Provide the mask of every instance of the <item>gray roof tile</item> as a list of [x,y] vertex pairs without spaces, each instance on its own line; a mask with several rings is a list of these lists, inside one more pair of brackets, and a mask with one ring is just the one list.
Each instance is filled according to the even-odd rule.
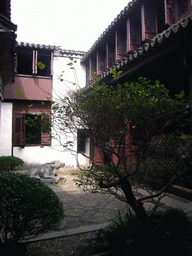
[[[189,24],[192,24],[192,13],[187,16],[187,17],[180,20],[175,24],[171,26],[166,30],[161,33],[156,35],[151,41],[144,44],[139,47],[136,51],[128,53],[128,56],[121,61],[121,66],[119,63],[112,67],[113,69],[117,69],[117,70],[122,66],[124,67],[135,60],[137,60],[138,57],[143,55],[145,53],[149,55],[149,56],[153,54],[154,51],[151,51],[160,45],[167,42],[175,35],[184,29],[188,27]],[[108,76],[111,73],[109,72],[103,72],[105,73],[101,74],[101,79]],[[82,61],[84,61],[86,57],[90,55],[91,53],[91,51],[89,51],[82,59]],[[95,48],[97,46],[96,44]]]

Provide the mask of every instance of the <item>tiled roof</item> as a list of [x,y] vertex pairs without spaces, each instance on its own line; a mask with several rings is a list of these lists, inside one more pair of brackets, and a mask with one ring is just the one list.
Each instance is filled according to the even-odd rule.
[[[15,31],[17,30],[17,25],[13,24],[11,21],[1,14],[0,15],[0,23],[1,24],[7,29]],[[1,29],[1,25],[0,26]]]
[[79,51],[71,50],[61,49],[61,47],[59,46],[51,45],[37,44],[31,43],[17,42],[16,47],[18,46],[19,47],[31,48],[36,49],[42,49],[47,50],[54,51],[54,56],[61,56],[59,57],[66,56],[71,56],[69,55],[74,56],[74,55],[77,56],[81,56],[85,55],[85,52],[83,51]]
[[[120,61],[115,65],[111,68],[118,70],[117,71],[121,69],[121,68],[125,68],[129,65],[130,65],[134,66],[134,62],[138,63],[138,62],[144,55],[149,56],[153,55],[155,51],[157,54],[157,49],[158,47],[168,43],[173,37],[174,39],[174,35],[179,35],[179,32],[181,32],[191,24],[192,24],[192,13],[187,16],[187,17],[180,20],[161,33],[156,35],[152,40],[142,45],[135,51],[128,53],[128,56]],[[111,73],[110,69],[108,69],[99,76],[102,80],[112,74]],[[82,58],[85,59],[85,56]]]
[[62,49],[58,49],[60,50],[54,51],[54,56],[62,57],[67,56],[80,56],[80,57],[84,56],[86,52],[82,51],[68,50]]
[[128,3],[128,4],[120,13],[111,23],[101,35],[95,42],[88,52],[83,56],[82,61],[83,62],[85,61],[88,56],[92,53],[103,40],[105,37],[113,31],[115,26],[125,17],[127,17],[128,14],[133,11],[133,8],[140,3],[140,0],[132,0],[132,1]]
[[26,47],[30,48],[39,49],[52,50],[56,50],[60,49],[60,46],[55,46],[41,44],[43,45],[40,44],[28,43],[21,42],[17,42],[16,44],[16,48],[17,46],[21,47],[25,47],[28,48]]
[[[135,51],[131,53],[128,53],[128,57],[123,59],[124,60],[118,61],[120,62],[111,68],[113,68],[117,70],[130,64],[141,57],[146,53],[148,57],[149,56],[154,54],[154,50],[159,46],[167,43],[172,38],[181,31],[189,26],[189,24],[192,24],[192,12],[191,14],[187,16],[187,17],[180,20],[176,23],[171,26],[166,30],[165,30],[161,33],[156,35],[152,40],[142,45]],[[111,74],[111,70],[108,70],[102,74],[101,75],[101,79],[102,79]]]

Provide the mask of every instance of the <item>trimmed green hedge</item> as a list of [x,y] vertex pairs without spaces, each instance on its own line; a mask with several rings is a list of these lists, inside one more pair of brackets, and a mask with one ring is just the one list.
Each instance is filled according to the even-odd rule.
[[16,168],[14,167],[22,166],[24,162],[24,161],[19,158],[12,156],[1,156],[0,159],[0,171],[12,171]]
[[44,184],[39,180],[20,174],[16,174],[12,172],[2,172],[0,175],[0,199],[1,197],[0,206],[0,227],[3,232],[3,234],[5,241],[8,241],[9,239],[17,241],[23,239],[27,237],[34,237],[49,230],[57,228],[60,222],[64,216],[64,211],[61,202],[58,197],[51,188]]

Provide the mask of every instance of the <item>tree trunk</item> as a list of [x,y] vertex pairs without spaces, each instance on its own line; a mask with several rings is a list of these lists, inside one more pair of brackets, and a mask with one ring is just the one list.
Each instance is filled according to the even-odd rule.
[[132,208],[135,212],[141,222],[141,227],[142,227],[141,231],[142,233],[141,238],[141,242],[140,246],[142,246],[143,253],[148,256],[155,255],[155,256],[159,254],[158,245],[158,238],[155,230],[152,223],[145,210],[142,203],[140,202],[138,203],[133,193],[132,188],[129,181],[128,182],[127,178],[122,178],[120,181],[121,187],[126,197],[128,203]]
[[148,222],[149,219],[148,216],[145,211],[141,202],[139,203],[137,203],[137,201],[133,193],[132,188],[130,184],[130,183],[126,177],[120,180],[120,184],[122,189],[124,193],[128,203],[133,209],[137,215],[141,222]]

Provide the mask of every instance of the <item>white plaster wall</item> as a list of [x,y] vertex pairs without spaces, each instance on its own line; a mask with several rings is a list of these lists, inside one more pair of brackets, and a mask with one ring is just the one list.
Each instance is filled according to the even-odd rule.
[[0,156],[10,156],[12,153],[12,118],[13,104],[11,103],[4,102],[0,102]]
[[[66,65],[71,62],[71,61],[68,56],[63,56],[65,57],[54,57],[53,66],[53,100],[59,97],[60,96],[66,95],[66,93],[70,90],[76,90],[85,86],[86,80],[86,72],[85,67],[80,64],[80,57],[72,56],[76,62],[73,67],[75,68],[71,69],[72,66]],[[62,73],[62,77],[64,80],[62,83],[58,78]]]
[[[72,167],[77,167],[78,164],[84,166],[89,164],[89,159],[81,155],[76,153],[77,146],[76,141],[76,134],[68,134],[68,137],[63,136],[61,131],[59,131],[57,127],[53,127],[52,134],[55,129],[58,131],[61,138],[58,140],[52,137],[51,146],[44,146],[43,148],[39,146],[33,146],[21,148],[22,147],[14,147],[13,151],[13,155],[22,159],[25,163],[32,164],[42,164],[50,162],[55,160],[59,160],[67,166]],[[81,87],[81,88],[85,86],[86,77],[85,72],[85,68],[80,65],[80,57],[73,57],[77,61],[74,65],[75,69],[69,69],[72,67],[66,64],[70,63],[69,57],[54,57],[53,66],[53,101],[60,97],[64,97],[69,90],[75,90]],[[71,151],[65,149],[65,148],[60,144],[70,140],[75,141]],[[64,75],[62,77],[65,81],[61,82],[58,78],[60,74]],[[89,147],[87,142],[86,153],[89,156]],[[64,73],[61,71],[65,71]]]
[[[63,57],[55,57],[53,64],[53,101],[54,101],[61,97],[61,98],[65,97],[70,90],[76,90],[84,87],[86,80],[86,72],[85,68],[80,63],[80,57],[72,56],[76,62],[73,67],[75,69],[71,69],[72,66],[68,65],[71,61],[67,55]],[[52,146],[53,150],[57,150],[57,152],[64,151],[65,164],[71,166],[71,162],[75,166],[79,165],[84,166],[89,164],[89,159],[81,155],[76,153],[77,149],[77,145],[76,134],[68,133],[66,138],[66,133],[62,133],[59,127],[53,126],[52,133],[53,135],[53,131],[56,130],[60,137],[52,138]],[[63,151],[63,147],[59,144],[63,144],[68,141],[72,141],[74,142],[73,146],[69,152],[69,150]],[[87,144],[86,151],[86,155],[89,155],[89,147]],[[63,76],[61,77],[64,81],[61,82],[58,78],[62,74]]]
[[[46,146],[42,148],[38,146],[33,146],[35,147],[27,147],[23,148],[19,147],[14,147],[14,156],[21,158],[25,163],[32,164],[41,164],[48,163],[55,160],[58,160],[65,164],[65,166],[70,167],[77,167],[77,159],[80,158],[81,165],[87,165],[88,163],[87,159],[78,155],[68,151],[62,150],[64,151],[58,151],[59,149],[58,147],[57,149],[52,147]],[[61,147],[60,150],[62,149]]]

